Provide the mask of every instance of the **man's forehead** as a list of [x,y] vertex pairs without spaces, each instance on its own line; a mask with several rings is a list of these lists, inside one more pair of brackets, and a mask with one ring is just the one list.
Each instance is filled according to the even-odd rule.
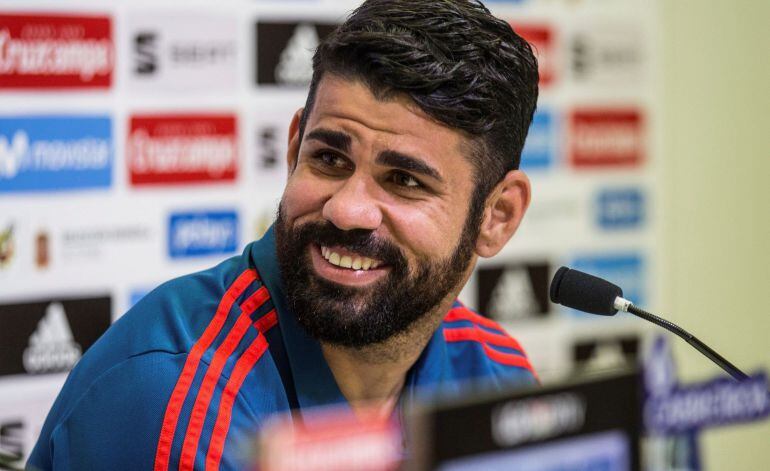
[[449,151],[459,156],[469,157],[474,141],[467,133],[438,122],[422,110],[408,94],[399,92],[375,93],[362,81],[326,73],[319,83],[314,104],[308,119],[306,134],[316,127],[342,126],[354,139],[358,138],[357,131],[368,130],[398,138],[402,141],[423,147],[431,153]]

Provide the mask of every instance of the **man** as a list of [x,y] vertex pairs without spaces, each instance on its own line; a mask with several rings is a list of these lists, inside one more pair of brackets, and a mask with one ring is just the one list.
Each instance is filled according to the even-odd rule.
[[520,346],[494,323],[463,307],[455,300],[478,258],[495,255],[515,232],[530,200],[530,185],[517,164],[537,98],[537,65],[528,45],[481,5],[464,0],[372,0],[365,3],[315,51],[313,79],[305,108],[296,113],[289,127],[288,178],[275,225],[264,238],[213,269],[174,280],[156,289],[121,319],[91,348],[73,371],[51,411],[29,463],[29,468],[102,469],[239,469],[240,449],[272,414],[330,404],[348,404],[355,412],[363,402],[395,416],[417,394],[455,394],[470,381],[498,387],[533,383],[535,378]]

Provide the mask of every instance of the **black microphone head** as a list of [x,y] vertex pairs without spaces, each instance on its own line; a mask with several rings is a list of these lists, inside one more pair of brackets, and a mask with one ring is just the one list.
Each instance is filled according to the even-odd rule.
[[560,267],[555,274],[550,287],[550,297],[551,301],[571,308],[590,313],[610,316],[618,313],[613,304],[616,297],[622,297],[623,293],[621,288],[605,280],[583,272],[565,267]]

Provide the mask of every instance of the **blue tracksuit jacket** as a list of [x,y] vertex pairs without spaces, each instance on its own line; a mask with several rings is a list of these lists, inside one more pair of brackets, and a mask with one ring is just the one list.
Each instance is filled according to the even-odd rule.
[[[230,259],[213,268],[167,282],[150,293],[120,319],[93,345],[73,369],[51,410],[27,466],[31,469],[83,470],[120,469],[215,469],[232,470],[244,468],[243,451],[267,417],[278,413],[324,405],[346,403],[321,352],[319,344],[304,332],[287,309],[275,252],[275,242],[272,228],[261,240],[249,244],[242,255]],[[408,375],[402,395],[402,404],[418,392],[431,391],[445,395],[458,394],[461,384],[478,379],[497,388],[535,383],[534,374],[521,347],[496,324],[457,303],[453,306]]]

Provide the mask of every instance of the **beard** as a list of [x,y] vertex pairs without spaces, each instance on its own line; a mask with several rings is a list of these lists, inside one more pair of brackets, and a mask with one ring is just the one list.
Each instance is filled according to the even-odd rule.
[[[441,260],[420,260],[412,268],[400,249],[393,242],[375,236],[374,231],[359,229],[344,231],[327,221],[306,223],[296,227],[288,227],[280,206],[275,227],[277,256],[289,306],[298,322],[308,334],[321,342],[346,347],[359,348],[383,342],[400,333],[407,331],[414,323],[434,310],[461,281],[471,260],[478,231],[477,217],[472,210],[459,241],[451,255]],[[364,287],[351,287],[332,282],[317,275],[312,267],[310,251],[312,243],[321,246],[341,246],[360,255],[381,261],[389,267],[389,271],[382,279]]]

